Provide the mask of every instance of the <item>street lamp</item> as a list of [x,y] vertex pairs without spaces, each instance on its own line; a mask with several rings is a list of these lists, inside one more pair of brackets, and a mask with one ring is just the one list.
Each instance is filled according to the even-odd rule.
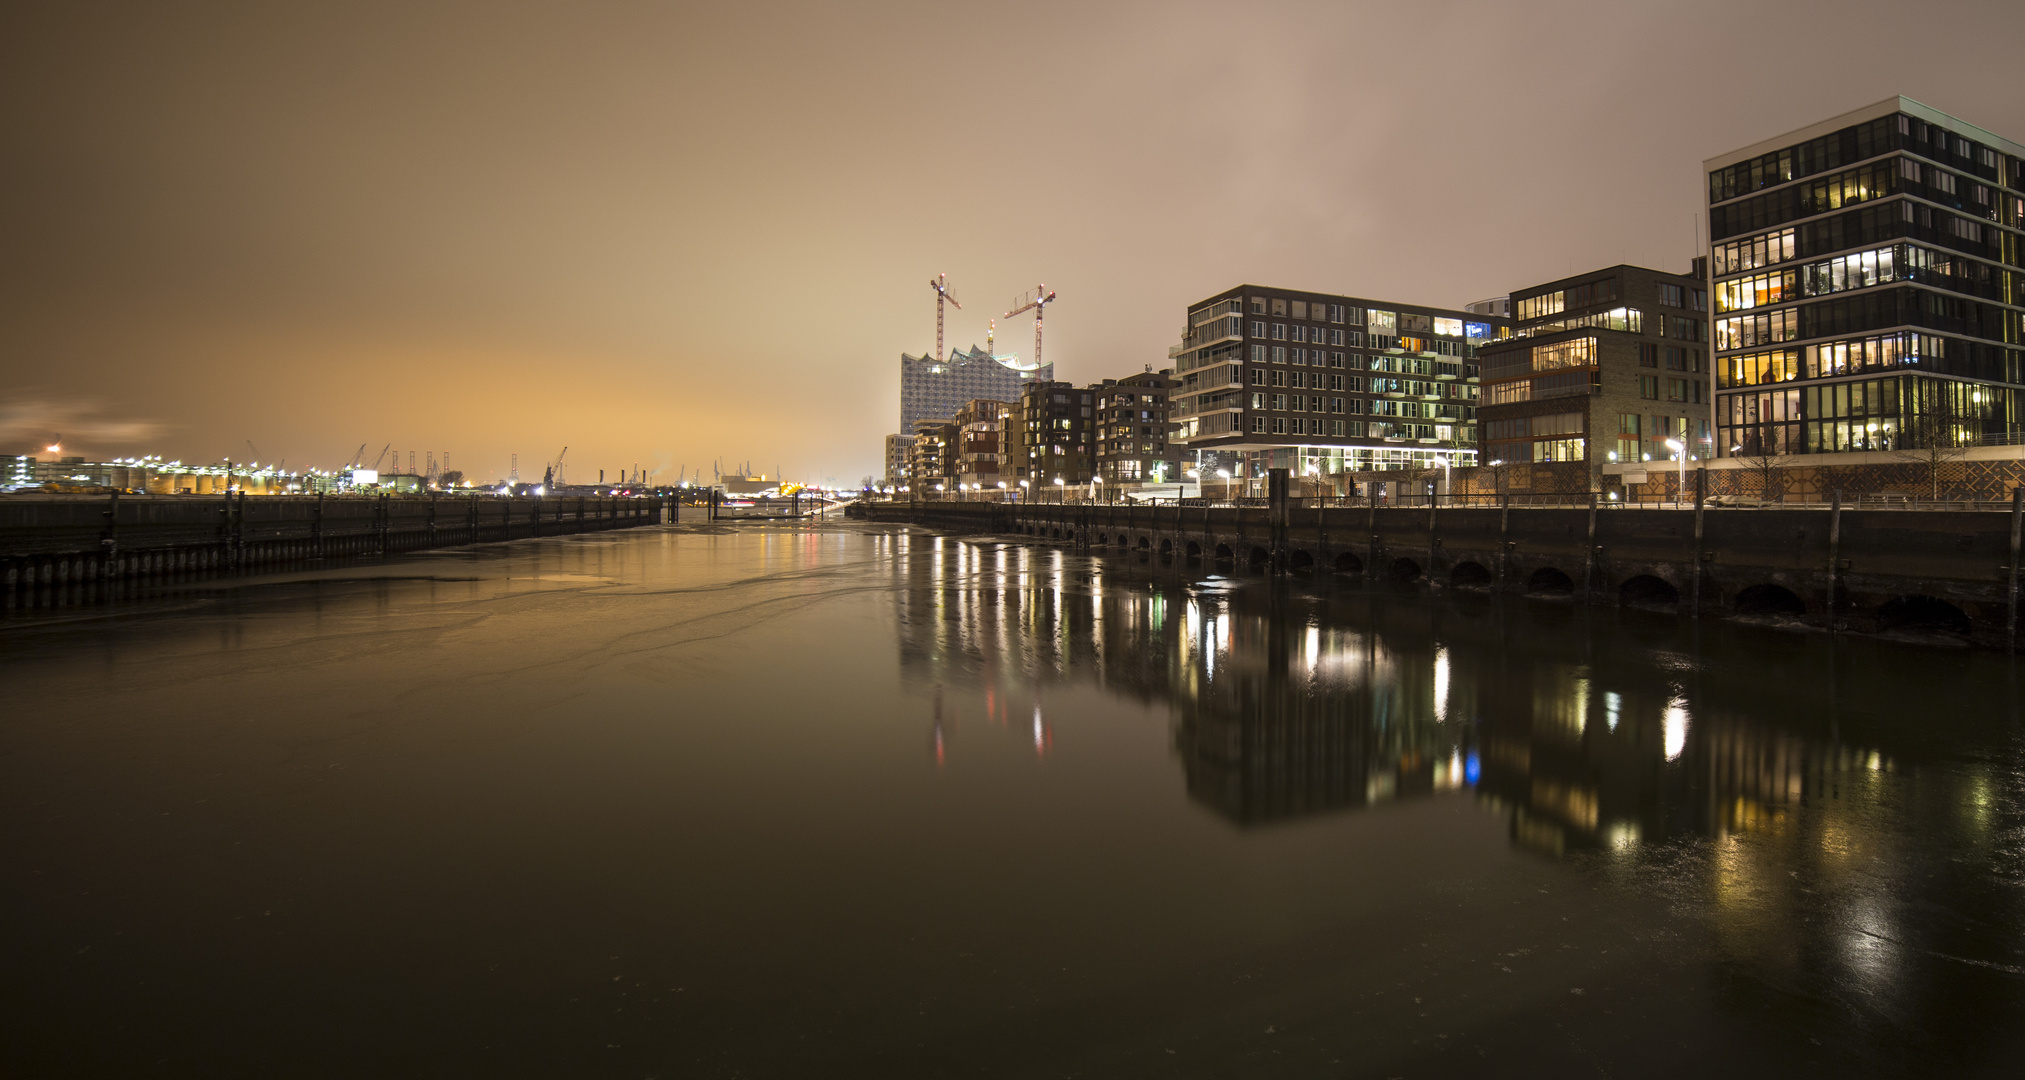
[[996,485],[1000,492],[1001,497],[1000,502],[1004,501],[1004,494],[1008,486],[1006,482],[1001,480]]
[[1676,506],[1681,505],[1684,488],[1685,462],[1686,458],[1684,442],[1673,439],[1667,439],[1664,444],[1670,449],[1674,451],[1678,464],[1677,477]]
[[1065,487],[1064,479],[1058,475],[1054,478],[1053,482],[1057,489],[1057,498],[1058,504],[1063,503],[1063,491]]
[[1030,482],[1025,479],[1018,480],[1018,486],[1022,489],[1020,493],[1021,501],[1023,502],[1027,501]]

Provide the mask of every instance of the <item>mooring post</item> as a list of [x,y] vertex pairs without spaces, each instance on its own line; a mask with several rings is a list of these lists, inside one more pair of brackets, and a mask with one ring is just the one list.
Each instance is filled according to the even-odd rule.
[[1497,587],[1500,592],[1505,590],[1509,547],[1509,494],[1501,490],[1499,494],[1499,506],[1500,510],[1498,533]]
[[1437,528],[1438,522],[1438,495],[1431,480],[1429,486],[1429,511],[1427,520],[1429,536],[1426,573],[1429,580],[1435,580],[1437,564],[1437,556],[1440,544]]
[[104,564],[102,568],[102,576],[109,578],[117,576],[117,523],[119,491],[115,489],[110,492],[108,507],[104,512],[105,526],[101,540],[101,545],[104,555]]
[[2021,549],[2021,527],[2025,527],[2025,487],[2014,487],[2012,500],[2008,574],[2007,613],[2007,644],[2015,653],[2016,645],[2020,573],[2019,564]]
[[1590,491],[1588,501],[1585,552],[1584,603],[1593,603],[1594,595],[1594,579],[1597,567],[1596,548],[1596,532],[1598,503],[1596,491]]
[[1375,495],[1368,499],[1368,535],[1367,558],[1364,575],[1368,579],[1378,577],[1378,555],[1379,539],[1376,525],[1377,503]]
[[1693,525],[1693,567],[1691,577],[1693,592],[1691,611],[1695,617],[1699,618],[1702,587],[1702,574],[1704,527],[1704,512],[1706,493],[1706,465],[1698,465],[1696,475],[1696,488]]
[[1827,588],[1826,609],[1829,629],[1832,635],[1836,632],[1837,584],[1839,572],[1839,535],[1842,510],[1840,489],[1834,489],[1831,498],[1831,516],[1828,539],[1829,558],[1827,570]]
[[1289,510],[1289,491],[1290,471],[1285,468],[1270,468],[1268,472],[1269,538],[1272,566],[1276,572],[1284,572],[1287,562],[1287,530]]

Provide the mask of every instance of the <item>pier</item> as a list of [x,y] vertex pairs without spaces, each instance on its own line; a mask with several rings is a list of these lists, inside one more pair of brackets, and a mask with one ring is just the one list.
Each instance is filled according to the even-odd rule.
[[24,498],[0,502],[0,596],[8,606],[38,603],[47,598],[98,596],[121,583],[307,565],[330,559],[366,558],[480,543],[638,527],[672,521],[675,503],[667,497],[333,496],[291,497],[230,494],[221,496]]

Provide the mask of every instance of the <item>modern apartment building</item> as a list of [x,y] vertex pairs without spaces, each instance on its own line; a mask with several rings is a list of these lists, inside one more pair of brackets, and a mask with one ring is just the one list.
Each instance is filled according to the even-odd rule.
[[1002,430],[1010,421],[1013,408],[1011,403],[988,399],[978,399],[967,403],[956,415],[957,438],[954,459],[954,479],[961,489],[995,489],[1001,479]]
[[1088,389],[1096,395],[1096,437],[1095,464],[1097,475],[1105,485],[1125,489],[1149,483],[1179,482],[1182,478],[1178,448],[1171,442],[1170,395],[1176,385],[1170,368],[1156,372],[1151,370],[1121,379],[1106,379]]
[[2025,429],[2020,413],[2025,367],[2025,147],[1904,97],[1893,98],[1708,160],[1709,250],[1716,380],[1713,414],[1717,451],[1724,455],[1799,454],[2016,441]]
[[1077,388],[1068,382],[1032,381],[1023,387],[1016,416],[1018,438],[1015,469],[1022,469],[1011,486],[1024,479],[1031,487],[1030,498],[1055,498],[1048,489],[1057,486],[1088,485],[1093,473],[1094,390]]
[[1035,368],[1021,366],[1013,356],[996,356],[974,346],[967,351],[952,349],[946,361],[930,356],[917,357],[901,354],[900,432],[912,432],[914,423],[922,419],[953,417],[966,402],[979,399],[1018,401],[1023,385],[1036,380],[1046,381],[1052,378],[1052,363]]
[[1620,264],[1517,291],[1510,298],[1515,317],[1509,336],[1479,347],[1482,383],[1478,417],[1483,462],[1586,462],[1590,491],[1600,490],[1605,461],[1671,460],[1667,439],[1684,444],[1691,459],[1708,456],[1710,369],[1705,337],[1707,304],[1700,259],[1683,275]]
[[1172,392],[1176,439],[1190,451],[1239,452],[1243,475],[1257,477],[1270,467],[1290,467],[1297,476],[1471,463],[1476,455],[1477,347],[1506,328],[1509,320],[1491,315],[1244,284],[1190,306],[1182,341],[1172,352],[1179,387]]
[[892,434],[884,438],[885,483],[895,486],[906,483],[908,474],[909,458],[913,444],[913,436],[906,434]]
[[920,419],[913,427],[915,434],[909,454],[907,486],[918,497],[932,497],[935,493],[954,489],[953,470],[958,428],[952,419]]

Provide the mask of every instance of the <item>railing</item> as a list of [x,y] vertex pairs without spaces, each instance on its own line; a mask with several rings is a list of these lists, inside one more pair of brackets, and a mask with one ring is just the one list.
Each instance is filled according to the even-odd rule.
[[[946,503],[983,503],[1035,507],[1080,506],[1228,508],[1261,508],[1271,505],[1265,496],[1231,496],[1096,498],[1070,491],[1026,500],[1010,494],[976,493],[962,497],[918,500],[923,506]],[[1592,504],[1592,494],[1516,492],[1505,494],[1392,494],[1375,500],[1378,508],[1529,508],[1588,509]],[[1895,493],[1853,495],[1841,501],[1843,508],[1868,510],[2007,511],[2012,508],[2011,500],[1919,499]],[[1836,503],[1829,497],[1785,498],[1768,500],[1747,496],[1716,495],[1704,499],[1706,510],[1828,510]],[[1595,495],[1593,505],[1600,510],[1683,510],[1695,508],[1692,494],[1680,500],[1669,497],[1634,499],[1612,498],[1608,492]],[[1290,496],[1286,504],[1295,509],[1370,508],[1374,501],[1365,495]],[[906,496],[873,496],[867,502],[908,503]]]

